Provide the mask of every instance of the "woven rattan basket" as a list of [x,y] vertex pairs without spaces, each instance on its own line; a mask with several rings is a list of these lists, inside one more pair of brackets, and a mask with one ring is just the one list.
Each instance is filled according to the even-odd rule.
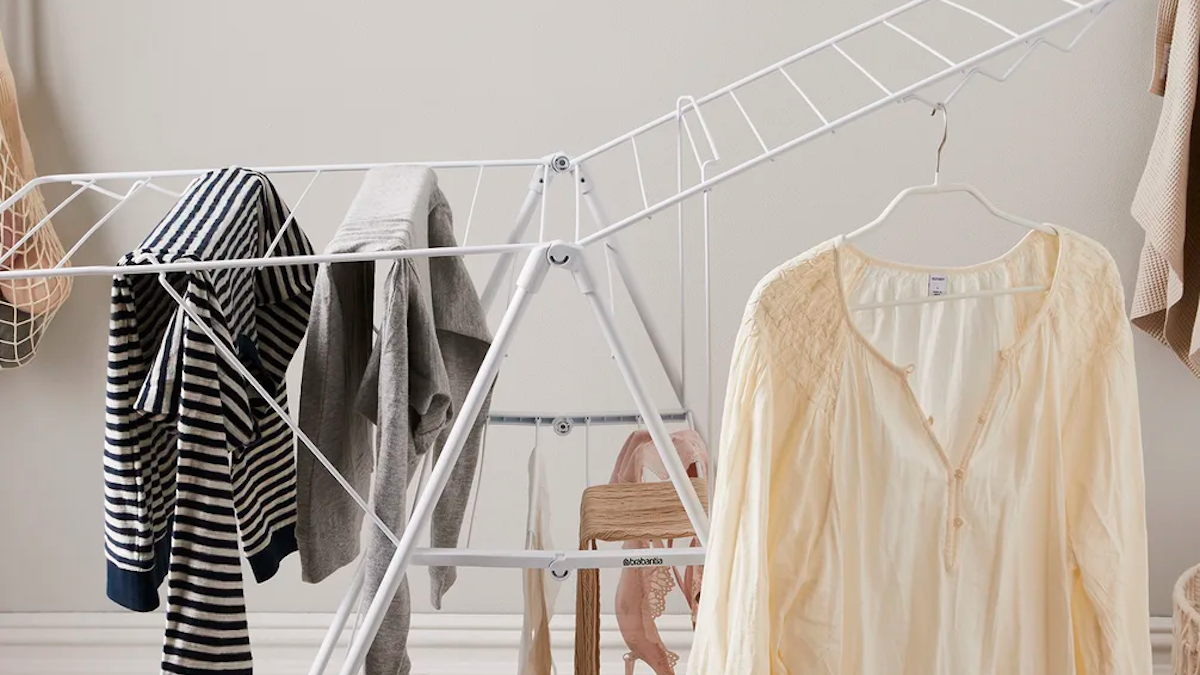
[[1173,675],[1200,675],[1200,564],[1183,573],[1173,591],[1173,605],[1174,641],[1172,651]]

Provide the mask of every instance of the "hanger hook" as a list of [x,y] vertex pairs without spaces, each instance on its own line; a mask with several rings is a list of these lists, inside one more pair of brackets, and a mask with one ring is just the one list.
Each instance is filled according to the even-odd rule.
[[943,125],[942,136],[936,152],[934,184],[939,184],[940,174],[940,167],[942,152],[946,144],[948,136],[948,112],[944,103],[938,102],[931,112],[931,116],[936,115],[939,111],[942,113]]

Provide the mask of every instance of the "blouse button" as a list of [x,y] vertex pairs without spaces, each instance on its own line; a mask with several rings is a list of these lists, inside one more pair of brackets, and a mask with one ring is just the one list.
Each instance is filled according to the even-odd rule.
[[965,472],[963,468],[959,468],[954,471],[954,477],[958,480],[962,480],[965,476]]
[[961,528],[965,523],[964,519],[960,517],[956,517],[953,522],[956,528]]
[[984,413],[979,415],[978,420],[980,424],[986,423],[986,422],[988,418],[986,413]]

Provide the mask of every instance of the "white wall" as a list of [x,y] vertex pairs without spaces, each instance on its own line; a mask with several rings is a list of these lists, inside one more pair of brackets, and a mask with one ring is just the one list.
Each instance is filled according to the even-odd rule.
[[[890,0],[835,3],[695,0],[372,3],[330,2],[179,3],[10,0],[0,8],[0,20],[21,87],[24,116],[42,173],[151,168],[543,155],[556,150],[579,152],[671,108],[679,93],[701,94],[896,4]],[[1074,54],[1038,53],[1008,85],[976,81],[954,102],[943,175],[973,181],[1005,208],[1079,229],[1111,248],[1131,289],[1142,237],[1127,211],[1157,119],[1158,101],[1147,94],[1154,3],[1126,0],[1105,13]],[[0,374],[0,611],[101,611],[115,608],[104,597],[100,476],[107,279],[81,279],[30,368]],[[714,358],[719,392],[742,305],[755,282],[779,262],[873,217],[900,187],[928,180],[939,126],[919,105],[890,108],[727,185],[715,194]],[[1141,336],[1136,339],[1145,431],[1153,611],[1168,615],[1170,585],[1183,569],[1200,560],[1195,479],[1200,473],[1200,386],[1164,348]],[[628,409],[618,377],[568,279],[552,276],[500,378],[496,409]],[[1019,231],[984,218],[979,208],[951,197],[905,205],[894,228],[868,244],[877,253],[914,262],[959,264],[990,258],[1017,239]],[[517,546],[521,543],[530,430],[496,429],[491,436],[473,546]],[[556,543],[573,548],[586,444],[592,481],[604,480],[625,430],[605,429],[560,440],[543,431],[554,478]],[[628,246],[669,335],[679,336],[672,215],[665,214],[628,236]],[[300,584],[294,559],[276,581],[250,590],[250,607],[260,611],[329,610],[336,604],[345,576],[316,588]],[[121,214],[79,252],[80,263],[107,263],[134,245],[170,202],[153,194]],[[519,580],[514,572],[469,570],[445,604],[451,612],[519,611]],[[487,176],[471,240],[499,240],[515,212],[526,175]],[[328,241],[356,187],[352,177],[332,177],[311,194],[297,217],[319,249]],[[871,96],[869,85],[834,60],[825,71],[797,71],[833,114]],[[810,124],[786,90],[745,95],[769,140],[778,143]],[[713,112],[714,129],[728,157],[747,156],[753,140],[735,115]],[[77,237],[108,204],[98,197],[66,212],[56,222],[66,239]],[[626,165],[605,165],[614,212],[634,206],[637,199]],[[851,42],[882,75],[899,77],[909,64],[886,58],[895,42]],[[652,195],[663,196],[670,185],[669,154],[646,148]],[[547,226],[556,237],[570,234],[570,195],[554,191]],[[462,224],[474,176],[442,176]],[[1020,25],[1020,7],[1060,8],[1056,0],[993,1],[989,5]],[[653,363],[624,298],[617,307],[642,363]],[[294,201],[304,183],[285,179],[279,187]],[[415,574],[418,609],[427,609],[422,572]],[[670,403],[663,377],[650,377],[661,402]],[[698,383],[698,361],[690,358],[689,376]],[[560,606],[570,608],[574,589],[567,587]],[[482,275],[488,261],[475,260],[471,268]]]

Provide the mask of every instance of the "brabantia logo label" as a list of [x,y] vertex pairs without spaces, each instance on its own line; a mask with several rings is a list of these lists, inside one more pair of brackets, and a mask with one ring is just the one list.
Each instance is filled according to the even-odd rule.
[[663,565],[664,560],[660,557],[628,557],[623,559],[623,567],[659,566]]

